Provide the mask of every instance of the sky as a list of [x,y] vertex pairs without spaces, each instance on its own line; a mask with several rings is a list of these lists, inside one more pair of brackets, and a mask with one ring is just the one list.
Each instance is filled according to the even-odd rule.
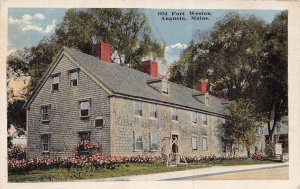
[[[152,37],[159,42],[166,45],[166,52],[165,57],[168,65],[169,64],[178,59],[181,52],[186,48],[193,37],[193,35],[197,30],[204,31],[210,30],[217,21],[223,18],[225,14],[233,10],[205,10],[197,9],[199,10],[183,9],[141,9],[141,11],[145,13],[148,19],[148,24],[150,25],[152,33]],[[37,45],[40,41],[49,37],[53,34],[57,25],[62,22],[65,13],[67,9],[51,8],[10,8],[8,12],[8,54],[16,50]],[[282,10],[234,10],[244,16],[254,15],[268,23],[271,23],[275,15],[279,13]],[[202,15],[200,20],[191,20],[192,16],[189,13],[194,11]],[[177,18],[179,19],[184,18],[187,20],[165,20],[168,18]],[[203,17],[209,20],[202,20]]]

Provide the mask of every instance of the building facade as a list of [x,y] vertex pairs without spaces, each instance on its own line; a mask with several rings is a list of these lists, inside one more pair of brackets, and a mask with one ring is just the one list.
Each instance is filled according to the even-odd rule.
[[[145,73],[117,64],[111,63],[110,56],[111,45],[104,43],[100,43],[93,47],[95,57],[71,48],[63,47],[55,57],[53,62],[35,89],[25,105],[27,112],[28,145],[27,150],[28,158],[40,156],[72,156],[72,151],[81,140],[87,140],[97,145],[103,154],[111,156],[119,155],[123,156],[146,155],[156,155],[161,156],[173,154],[190,155],[225,155],[228,151],[222,141],[221,128],[228,114],[225,108],[227,102],[206,92],[206,83],[200,83],[196,85],[198,90],[187,88],[158,77],[157,63],[149,60],[142,65]],[[246,150],[239,150],[240,155],[246,154]]]

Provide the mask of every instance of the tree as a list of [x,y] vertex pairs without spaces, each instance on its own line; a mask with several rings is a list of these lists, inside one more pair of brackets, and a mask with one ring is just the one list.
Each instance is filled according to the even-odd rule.
[[273,140],[275,130],[279,127],[278,123],[283,115],[287,115],[288,107],[288,75],[287,71],[288,67],[288,50],[287,41],[288,33],[287,29],[288,15],[286,10],[277,15],[274,20],[269,27],[269,31],[266,36],[264,50],[265,50],[266,58],[265,62],[261,65],[260,69],[261,75],[261,84],[258,89],[260,98],[257,98],[257,112],[264,114],[268,123],[269,140],[270,144]]
[[265,23],[253,16],[247,17],[243,17],[235,13],[231,13],[215,24],[209,35],[204,40],[202,34],[200,40],[195,38],[181,57],[182,58],[178,61],[187,66],[185,74],[185,82],[189,87],[193,87],[196,81],[200,79],[209,79],[209,84],[212,90],[211,92],[215,94],[224,89],[228,89],[228,95],[230,100],[234,100],[238,97],[250,97],[252,90],[251,91],[252,83],[257,82],[258,70],[258,65],[261,63],[263,55],[262,46],[264,40],[264,36],[267,28]]
[[154,41],[151,37],[151,30],[147,23],[147,17],[136,9],[71,9],[66,12],[63,22],[59,25],[57,27],[54,34],[50,38],[42,40],[38,45],[31,48],[24,49],[20,54],[24,54],[24,57],[13,58],[8,60],[8,65],[16,72],[20,71],[31,76],[30,86],[29,84],[30,91],[34,88],[52,61],[52,59],[62,46],[65,46],[77,48],[86,53],[92,54],[92,43],[104,41],[111,44],[116,55],[113,59],[114,63],[124,57],[125,57],[125,64],[135,69],[140,69],[141,62],[143,58],[151,53],[154,57],[161,58],[164,54],[164,47]]
[[259,124],[258,120],[260,119],[255,115],[255,106],[253,102],[249,99],[243,99],[241,98],[231,102],[227,107],[229,111],[231,116],[229,118],[225,126],[223,127],[224,131],[224,139],[228,141],[232,144],[241,144],[246,146],[247,152],[247,156],[250,157],[250,147],[255,143],[256,139],[256,131]]

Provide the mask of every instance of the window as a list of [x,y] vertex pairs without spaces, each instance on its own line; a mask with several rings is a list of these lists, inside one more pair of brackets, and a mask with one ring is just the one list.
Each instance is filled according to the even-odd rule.
[[41,107],[42,121],[49,121],[50,106],[51,105],[46,105],[48,106],[43,106]]
[[155,133],[150,133],[150,150],[153,151],[157,151],[158,149],[158,145],[157,134]]
[[137,115],[142,116],[142,102],[138,101],[134,101],[134,115]]
[[134,132],[134,149],[135,151],[139,151],[143,150],[143,147],[142,134],[137,132]]
[[80,101],[80,117],[88,117],[90,114],[90,101],[88,100],[84,100],[86,101]]
[[59,89],[59,74],[56,74],[52,76],[52,91],[60,90]]
[[207,95],[205,98],[205,104],[206,106],[210,106],[211,105],[210,100],[210,99]]
[[192,112],[192,123],[197,123],[197,116],[196,112]]
[[208,123],[207,118],[207,114],[202,114],[202,123],[203,125],[207,125],[207,121]]
[[157,118],[157,105],[155,104],[150,104],[149,107],[149,116],[155,118]]
[[207,137],[203,137],[202,139],[202,143],[203,151],[207,151],[208,149]]
[[162,81],[162,92],[166,94],[168,94],[169,90],[169,83],[166,81]]
[[71,87],[79,85],[78,84],[78,71],[77,70],[74,70],[70,71],[70,85]]
[[95,121],[95,127],[98,128],[103,128],[104,126],[104,119],[100,117],[101,118],[96,118]]
[[79,135],[80,142],[81,141],[86,141],[90,142],[90,132],[88,131],[83,131],[78,133]]
[[178,121],[178,112],[177,108],[172,108],[172,114],[171,114],[172,116],[172,120],[174,120]]
[[192,137],[192,150],[197,150],[197,138],[196,137]]
[[41,134],[42,147],[42,151],[45,152],[49,152],[49,135],[47,134],[43,134],[42,136]]

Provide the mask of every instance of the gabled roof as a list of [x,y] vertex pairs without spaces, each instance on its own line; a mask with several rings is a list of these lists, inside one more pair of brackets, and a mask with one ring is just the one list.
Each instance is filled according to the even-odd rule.
[[[100,59],[94,56],[83,53],[76,49],[64,47],[62,53],[67,55],[73,61],[90,76],[103,87],[107,89],[111,95],[117,95],[129,98],[135,98],[142,99],[159,103],[163,103],[172,106],[177,106],[182,108],[193,109],[196,111],[206,112],[211,114],[226,115],[225,107],[222,104],[224,100],[211,95],[210,94],[211,106],[206,106],[203,101],[196,100],[192,95],[199,92],[198,90],[192,89],[170,82],[170,91],[167,95],[159,92],[146,83],[153,79],[148,74],[132,69],[128,67],[113,63],[102,62]],[[30,105],[30,103],[26,106]]]

